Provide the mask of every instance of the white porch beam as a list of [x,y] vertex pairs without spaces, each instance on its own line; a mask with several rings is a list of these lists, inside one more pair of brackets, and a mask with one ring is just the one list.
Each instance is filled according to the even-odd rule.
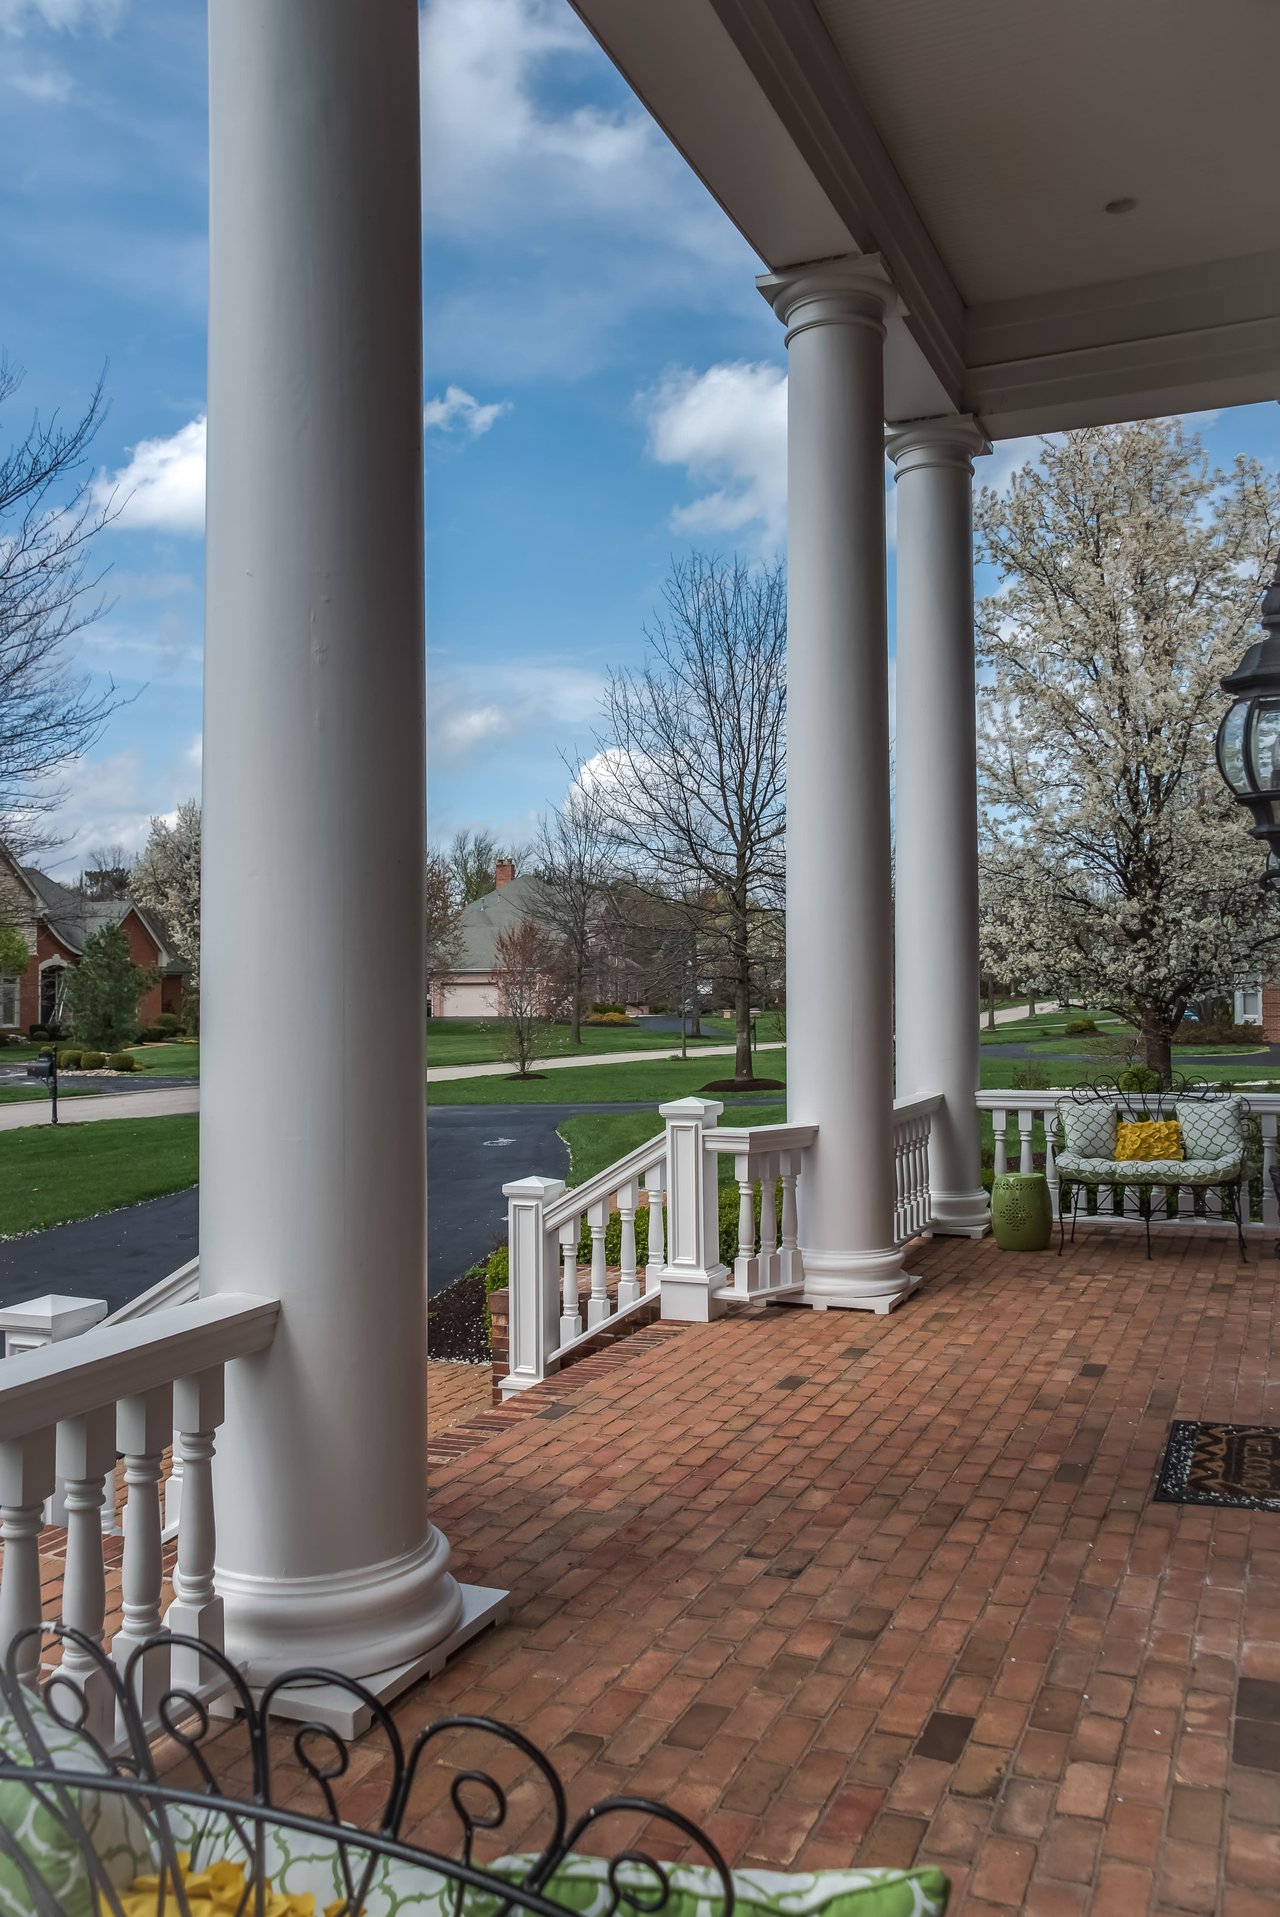
[[[270,1348],[228,1373],[226,1428],[217,1459],[218,1588],[225,1601],[227,1647],[255,1684],[304,1661],[366,1677],[419,1660],[453,1633],[464,1611],[444,1540],[428,1522],[425,1457],[424,688],[418,17],[417,1],[219,0],[210,9],[211,251],[205,684],[200,1281],[205,1294],[255,1291],[281,1300],[281,1328]],[[295,1036],[285,1068],[277,1050],[281,1019]],[[376,1042],[390,1008],[397,1028],[393,1047]]]
[[973,456],[991,450],[985,434],[972,418],[926,420],[894,433],[887,442],[897,487],[897,601],[895,753],[896,1078],[900,1101],[941,1092],[944,1105],[933,1115],[930,1142],[931,1218],[936,1231],[979,1237],[989,1228],[989,1206],[981,1180],[979,1116],[975,1102],[980,1068],[979,1010],[977,808],[972,527]]
[[767,277],[758,282],[789,330],[788,493],[789,497],[787,939],[788,985],[788,1119],[820,1128],[799,1186],[799,1229],[807,1301],[816,1307],[843,1306],[888,1311],[910,1288],[893,1237],[891,922],[883,429],[883,350],[885,319],[897,299],[879,260],[847,257]]

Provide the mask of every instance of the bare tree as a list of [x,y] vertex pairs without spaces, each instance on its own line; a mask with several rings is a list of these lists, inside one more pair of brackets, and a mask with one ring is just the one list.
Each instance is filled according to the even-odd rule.
[[529,1077],[529,1063],[542,1054],[549,1025],[560,953],[555,940],[533,919],[524,919],[497,934],[493,975],[497,991],[499,1013],[503,1020],[503,1056],[516,1065],[518,1077]]
[[784,889],[786,588],[781,564],[752,569],[743,562],[695,554],[674,562],[664,589],[665,611],[647,632],[648,657],[642,670],[611,673],[594,771],[614,837],[637,877],[673,897],[697,900],[703,916],[701,948],[730,982],[736,1029],[735,1080],[748,1084],[753,1076],[750,1031],[758,913],[778,913]]
[[123,845],[116,843],[100,849],[92,854],[81,876],[81,889],[89,900],[121,900],[129,895],[132,862],[128,851]]
[[[119,702],[113,684],[100,691],[68,670],[66,643],[101,613],[104,605],[98,591],[105,573],[92,568],[92,541],[117,511],[112,501],[100,505],[84,471],[88,450],[106,412],[101,379],[77,423],[63,427],[56,413],[45,423],[36,414],[25,432],[0,459],[0,828],[12,849],[29,849],[41,841],[36,822],[56,806],[62,794],[49,782],[59,766],[88,749]],[[22,382],[21,370],[0,359],[0,408],[11,400]]]
[[569,765],[570,785],[564,804],[540,819],[533,856],[543,885],[534,902],[534,918],[561,946],[570,989],[571,1044],[580,1046],[584,985],[607,888],[616,869],[617,855],[608,815],[597,786],[579,764]]
[[443,856],[453,879],[457,904],[464,907],[495,889],[495,870],[499,852],[498,842],[488,830],[463,828],[454,834]]
[[437,848],[429,846],[426,854],[425,871],[426,946],[428,978],[433,981],[446,977],[457,969],[461,948],[459,921],[461,908],[454,874],[448,857]]

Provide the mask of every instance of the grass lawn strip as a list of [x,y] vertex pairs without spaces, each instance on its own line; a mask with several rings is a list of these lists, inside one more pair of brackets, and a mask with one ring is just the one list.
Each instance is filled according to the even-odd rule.
[[[564,1121],[557,1129],[569,1148],[570,1160],[568,1179],[570,1186],[580,1185],[663,1130],[663,1124],[656,1113],[637,1112],[613,1114],[585,1114]],[[729,1105],[719,1121],[722,1126],[764,1125],[785,1122],[785,1108],[779,1105]],[[720,1183],[732,1182],[734,1170],[733,1159],[725,1154],[719,1158]]]
[[185,1078],[198,1079],[200,1067],[200,1048],[198,1039],[161,1043],[151,1043],[130,1048],[142,1072],[172,1078]]
[[101,1120],[88,1125],[32,1127],[0,1134],[0,1238],[12,1237],[133,1205],[195,1185],[198,1177],[198,1118],[191,1114],[140,1120]]
[[[697,1093],[703,1085],[731,1070],[731,1060],[723,1057],[692,1057],[687,1061],[668,1059],[572,1068],[568,1071],[550,1071],[543,1077],[520,1081],[501,1076],[429,1082],[426,1098],[430,1106],[455,1105],[561,1104],[650,1101],[655,1104]],[[785,1053],[769,1050],[756,1061],[759,1076],[784,1077]]]

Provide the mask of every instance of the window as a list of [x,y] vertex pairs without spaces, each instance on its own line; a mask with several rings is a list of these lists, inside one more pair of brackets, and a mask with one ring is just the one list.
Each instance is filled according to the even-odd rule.
[[1261,984],[1251,982],[1242,986],[1237,993],[1238,1006],[1237,1023],[1260,1023],[1262,1014],[1262,999]]
[[17,1027],[20,1019],[20,980],[16,977],[2,977],[0,981],[0,1027]]

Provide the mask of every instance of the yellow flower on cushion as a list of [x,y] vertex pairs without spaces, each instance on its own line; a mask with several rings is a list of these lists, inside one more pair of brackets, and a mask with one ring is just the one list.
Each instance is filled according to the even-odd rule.
[[1120,1121],[1116,1128],[1115,1160],[1125,1162],[1140,1161],[1144,1162],[1182,1160],[1184,1155],[1180,1127],[1177,1121],[1147,1121],[1127,1123]]
[[[260,1906],[246,1897],[245,1865],[229,1860],[220,1860],[199,1871],[191,1871],[189,1852],[178,1853],[179,1877],[192,1917],[221,1917],[251,1909],[256,1914]],[[171,1873],[139,1876],[120,1897],[124,1917],[159,1917],[159,1912],[172,1913],[176,1910],[176,1885]],[[312,1892],[288,1894],[274,1891],[269,1881],[264,1884],[263,1917],[316,1917],[316,1899]],[[343,1899],[326,1906],[325,1917],[355,1917]],[[162,1881],[168,1892],[162,1903]]]

